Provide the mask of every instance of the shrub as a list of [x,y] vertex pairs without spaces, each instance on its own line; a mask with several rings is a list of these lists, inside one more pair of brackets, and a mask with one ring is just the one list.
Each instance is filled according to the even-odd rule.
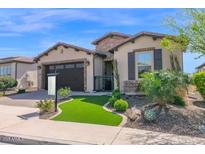
[[65,87],[58,90],[58,95],[64,98],[65,99],[69,97],[71,92],[71,89],[69,87]]
[[121,99],[121,94],[119,89],[115,89],[114,91],[113,89],[112,96],[117,99]]
[[0,90],[3,91],[3,95],[5,95],[5,93],[7,90],[7,89],[16,87],[17,85],[17,81],[11,77],[7,76],[4,76],[0,77]]
[[[181,89],[187,89],[189,83],[189,79],[187,75],[181,72],[171,71],[155,71],[157,72],[146,73],[142,74],[143,78],[140,82],[140,87],[143,92],[149,97],[152,103],[156,103],[156,105],[154,105],[154,107],[144,110],[144,118],[148,120],[148,121],[152,121],[158,117],[163,109],[167,113],[169,110],[167,106],[168,103],[173,103],[173,102],[178,104],[183,105],[183,103],[180,99],[175,97],[178,96],[178,90]],[[156,109],[155,111],[152,109]]]
[[119,89],[116,89],[112,91],[112,96],[109,100],[109,104],[110,103],[113,108],[115,103],[115,102],[120,99],[121,99],[121,94]]
[[187,75],[180,72],[168,71],[156,71],[158,72],[145,73],[141,76],[143,76],[143,78],[140,82],[141,90],[150,98],[152,102],[155,102],[159,104],[160,106],[165,107],[167,103],[175,101],[174,100],[174,98],[177,94],[177,88],[187,88],[189,81],[188,83],[188,79]]
[[37,108],[39,108],[41,112],[47,112],[51,111],[54,107],[54,100],[50,99],[46,99],[44,100],[39,101],[41,102],[37,102],[37,106],[36,104]]
[[24,89],[18,89],[18,92],[16,93],[21,94],[26,92],[26,90]]
[[174,99],[173,104],[175,105],[182,106],[182,107],[186,106],[186,104],[183,98],[179,96],[175,96]]
[[122,99],[117,100],[114,104],[114,108],[117,110],[115,111],[126,111],[126,110],[128,107],[128,102]]
[[109,100],[108,100],[112,107],[114,107],[114,104],[117,99],[116,98],[112,96]]
[[199,72],[194,74],[193,77],[193,81],[197,88],[197,90],[201,95],[203,98],[204,100],[205,98],[205,71],[201,72]]

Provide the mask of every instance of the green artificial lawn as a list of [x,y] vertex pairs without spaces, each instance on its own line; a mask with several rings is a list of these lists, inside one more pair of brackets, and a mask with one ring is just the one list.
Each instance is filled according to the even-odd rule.
[[104,110],[103,107],[104,104],[108,102],[109,97],[107,96],[79,96],[77,97],[73,97],[74,100],[59,105],[59,107],[62,111],[63,112],[59,115],[53,118],[53,120],[60,121],[78,122],[83,123],[99,124],[106,125],[116,126],[120,124],[122,120],[122,117],[117,114],[112,113]]

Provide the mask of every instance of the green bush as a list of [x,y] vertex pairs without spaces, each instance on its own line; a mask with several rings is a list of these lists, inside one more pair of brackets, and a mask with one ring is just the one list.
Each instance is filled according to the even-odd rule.
[[201,72],[199,72],[194,74],[193,77],[193,82],[196,86],[197,87],[197,91],[200,93],[204,100],[205,98],[205,71]]
[[16,87],[17,85],[17,81],[11,77],[7,76],[4,76],[0,77],[0,90],[3,91],[3,95],[5,95],[5,93],[7,90],[7,89]]
[[58,91],[58,95],[64,98],[65,99],[69,97],[71,92],[71,89],[68,87],[63,87],[65,88],[60,88]]
[[37,105],[36,104],[37,108],[39,108],[41,112],[47,112],[52,111],[52,110],[54,107],[54,100],[50,99],[44,99],[46,100],[42,100],[36,103],[38,104]]
[[155,102],[159,104],[160,106],[165,107],[166,107],[166,104],[174,101],[174,98],[177,94],[177,89],[180,88],[184,88],[186,89],[189,83],[187,75],[182,73],[183,72],[167,71],[155,71],[157,72],[146,73],[142,74],[143,78],[140,82],[141,90],[150,98],[152,102]]
[[128,107],[128,102],[122,99],[117,100],[114,104],[114,108],[117,110],[115,111],[126,111],[126,110]]
[[117,99],[116,98],[112,96],[112,98],[111,96],[109,100],[108,100],[112,107],[114,107],[114,104]]
[[175,96],[174,99],[173,104],[176,105],[184,107],[186,106],[186,104],[183,98],[179,96]]
[[119,99],[121,99],[121,94],[119,89],[115,89],[114,91],[113,89],[112,96],[118,100]]
[[18,89],[18,92],[16,93],[21,94],[26,92],[26,90],[24,89]]

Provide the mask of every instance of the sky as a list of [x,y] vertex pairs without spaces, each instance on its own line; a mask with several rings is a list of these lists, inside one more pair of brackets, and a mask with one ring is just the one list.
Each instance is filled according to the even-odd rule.
[[[141,31],[159,32],[162,33],[174,34],[175,33],[164,24],[165,17],[175,15],[182,11],[178,9],[0,9],[0,58],[11,56],[30,56],[34,57],[36,56],[58,42],[63,42],[73,44],[94,50],[94,47],[91,42],[106,33],[111,32],[120,32],[133,35]],[[184,72],[191,73],[195,71],[195,67],[205,62],[205,57],[197,59],[198,55],[194,54],[186,53],[184,55]]]

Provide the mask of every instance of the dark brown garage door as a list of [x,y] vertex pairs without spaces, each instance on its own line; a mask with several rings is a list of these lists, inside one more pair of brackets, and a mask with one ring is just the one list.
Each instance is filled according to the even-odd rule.
[[[84,91],[84,63],[67,63],[69,64],[64,64],[50,65],[46,66],[46,74],[53,73],[59,73],[58,78],[58,89],[62,87],[70,87],[72,91]],[[47,83],[47,74],[46,76],[46,90],[48,86]]]

